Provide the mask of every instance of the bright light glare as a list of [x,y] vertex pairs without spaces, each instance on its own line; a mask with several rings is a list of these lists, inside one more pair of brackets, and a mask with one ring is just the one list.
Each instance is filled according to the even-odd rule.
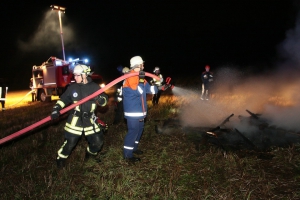
[[84,62],[87,63],[88,63],[88,59],[84,59]]
[[72,62],[73,59],[71,58],[69,58],[69,62]]
[[105,86],[105,84],[103,83],[99,86],[102,88],[106,87]]

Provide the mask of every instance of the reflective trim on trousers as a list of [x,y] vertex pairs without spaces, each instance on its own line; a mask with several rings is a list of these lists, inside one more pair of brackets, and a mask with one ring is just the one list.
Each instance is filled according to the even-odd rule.
[[139,117],[144,116],[148,113],[146,112],[138,112],[134,113],[124,112],[124,115],[126,116],[135,117]]
[[68,158],[69,155],[65,155],[61,154],[62,151],[64,146],[66,145],[67,141],[66,139],[65,141],[61,147],[58,151],[58,156],[61,158],[66,158],[64,159]]
[[96,153],[91,152],[89,146],[87,148],[87,152],[89,152],[91,154],[95,156],[97,155],[97,151]]
[[124,149],[133,150],[134,148],[135,147],[124,146]]

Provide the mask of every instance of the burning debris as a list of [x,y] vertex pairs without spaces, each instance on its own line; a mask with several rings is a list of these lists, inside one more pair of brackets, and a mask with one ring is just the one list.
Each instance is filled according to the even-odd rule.
[[251,116],[245,116],[239,115],[238,117],[239,121],[230,121],[234,114],[229,115],[221,124],[215,127],[199,127],[181,126],[179,120],[175,119],[168,119],[155,126],[156,133],[161,134],[173,134],[180,131],[186,134],[195,141],[197,141],[201,144],[213,144],[225,150],[241,150],[243,149],[259,151],[266,151],[273,147],[285,147],[300,143],[300,134],[294,131],[284,129],[276,126],[270,125],[270,120],[263,118],[261,114],[255,114],[248,110],[245,111]]

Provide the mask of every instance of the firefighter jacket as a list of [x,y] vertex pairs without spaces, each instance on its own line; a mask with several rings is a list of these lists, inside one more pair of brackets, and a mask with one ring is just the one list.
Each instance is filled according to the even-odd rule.
[[122,83],[117,85],[117,89],[115,97],[115,101],[120,102],[122,101],[123,97],[123,91],[122,90],[123,86],[123,82],[120,82]]
[[160,78],[160,80],[156,80],[154,77],[151,81],[151,85],[152,84],[158,87],[162,86],[163,82],[163,78],[162,74],[158,74],[160,75],[156,75]]
[[207,85],[208,83],[213,81],[213,73],[209,71],[207,72],[208,71],[204,71],[201,76],[202,82],[203,84]]
[[[64,128],[67,132],[78,135],[81,135],[84,130],[85,135],[90,135],[100,131],[100,129],[94,121],[92,117],[94,116],[94,112],[97,106],[95,100],[96,99],[91,99],[75,107],[70,113],[67,120],[66,124]],[[59,105],[60,109],[66,106],[77,102],[99,90],[100,86],[92,81],[90,77],[87,77],[89,83],[85,84],[72,83],[62,95],[54,107],[54,108]],[[107,98],[103,98],[100,106],[105,106],[107,102]]]
[[[147,93],[156,94],[157,92],[157,87],[153,86],[149,86],[151,85],[145,80],[144,83],[140,83],[139,80],[139,76],[132,76],[134,77],[127,78],[124,83],[123,88],[123,99],[124,113],[124,117],[127,119],[144,119],[147,113],[147,106],[146,95]],[[130,73],[134,73],[133,71]]]

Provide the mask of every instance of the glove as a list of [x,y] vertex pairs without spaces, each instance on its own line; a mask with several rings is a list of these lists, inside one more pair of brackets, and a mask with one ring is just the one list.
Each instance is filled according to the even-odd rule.
[[108,100],[108,95],[105,93],[103,93],[101,94],[96,97],[95,96],[95,101],[98,106],[105,106],[107,104]]
[[108,124],[105,123],[98,118],[97,118],[96,122],[99,128],[103,130],[105,133],[108,129]]
[[53,108],[52,112],[50,118],[51,116],[51,120],[54,120],[58,118],[60,114],[59,109],[60,111],[60,107],[57,105],[56,104]]
[[140,83],[144,83],[145,76],[145,72],[144,71],[140,71],[139,74],[139,81]]

